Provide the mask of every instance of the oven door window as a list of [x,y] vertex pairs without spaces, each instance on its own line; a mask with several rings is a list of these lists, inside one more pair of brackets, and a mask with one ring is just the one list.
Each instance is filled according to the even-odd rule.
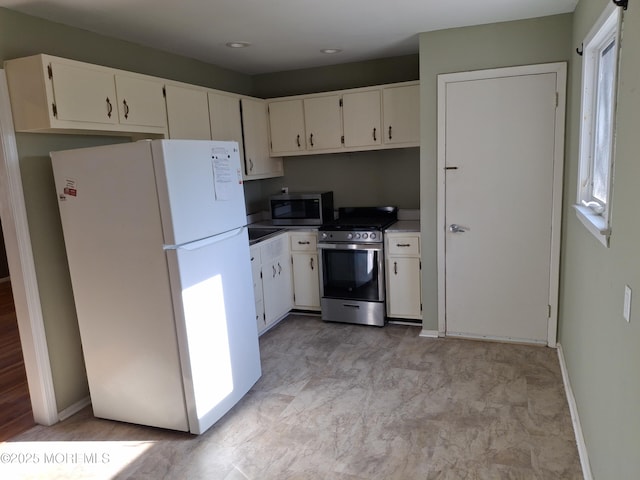
[[380,290],[379,259],[380,251],[368,250],[331,250],[327,249],[322,251],[323,271],[323,297],[358,300],[380,301]]

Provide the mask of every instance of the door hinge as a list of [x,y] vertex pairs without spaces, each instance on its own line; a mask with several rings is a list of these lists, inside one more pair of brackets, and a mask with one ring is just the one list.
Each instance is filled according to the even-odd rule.
[[423,309],[423,305],[421,302],[420,306],[420,310],[422,313]]
[[551,305],[548,305],[548,318],[551,318]]
[[421,260],[419,260],[419,270],[421,270],[422,264],[421,265]]
[[52,103],[52,112],[54,117],[57,118],[57,107],[55,103]]
[[167,95],[166,94],[166,88],[164,85],[162,89],[163,96],[165,99]]
[[53,75],[52,68],[51,64],[48,64],[47,66],[48,78],[51,79],[52,79]]
[[559,105],[559,92],[555,92],[555,106],[558,107]]
[[339,101],[339,107],[343,107],[343,100],[342,97]]
[[345,138],[343,134],[341,137],[341,143],[344,144],[345,142]]

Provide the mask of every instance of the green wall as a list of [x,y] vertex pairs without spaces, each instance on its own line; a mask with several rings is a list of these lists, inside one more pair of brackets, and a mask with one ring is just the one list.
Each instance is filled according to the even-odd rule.
[[423,329],[438,330],[437,251],[437,74],[531,64],[567,61],[571,59],[571,13],[527,20],[428,32],[420,34],[421,130],[420,179],[420,202],[422,238],[422,275]]
[[404,209],[419,209],[419,147],[410,148],[341,154],[301,156],[286,158],[284,166],[285,176],[262,182],[260,187],[262,196],[260,200],[253,204],[255,211],[268,210],[268,196],[279,192],[282,187],[287,186],[290,191],[317,191],[332,190],[334,194],[334,207],[385,205],[394,205]]
[[324,67],[302,69],[290,71],[264,74],[254,76],[254,95],[263,98],[268,98],[330,91],[370,86],[380,84],[392,83],[418,79],[419,71],[419,58],[417,54],[397,57],[335,65]]
[[[632,300],[631,322],[627,323],[622,316],[625,285],[630,285],[635,296],[640,294],[640,257],[637,252],[640,241],[640,199],[638,195],[640,138],[637,131],[640,124],[640,11],[638,3],[630,2],[630,7],[624,14],[620,61],[612,206],[612,232],[609,249],[602,246],[586,229],[577,218],[572,208],[577,194],[578,151],[582,57],[572,55],[575,62],[569,78],[571,108],[568,112],[568,151],[565,172],[565,195],[559,333],[594,477],[598,479],[640,479],[640,378],[637,369],[640,365],[640,305]],[[580,0],[573,18],[572,48],[578,47],[610,0]]]

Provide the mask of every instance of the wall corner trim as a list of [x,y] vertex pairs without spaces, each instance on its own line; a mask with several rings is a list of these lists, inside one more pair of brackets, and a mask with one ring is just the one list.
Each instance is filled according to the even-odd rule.
[[421,337],[434,338],[438,338],[439,334],[438,330],[432,330],[422,329],[419,335]]
[[562,347],[557,342],[557,349],[562,376],[575,435],[584,479],[587,480],[593,480],[586,444],[584,439],[575,399],[571,386]]
[[57,409],[52,375],[33,257],[20,171],[19,162],[5,70],[0,69],[0,213],[2,217],[4,234],[18,324],[34,419],[36,423],[49,426],[58,421]]
[[90,396],[87,396],[82,399],[66,408],[62,410],[58,413],[58,418],[60,422],[68,418],[77,413],[83,409],[87,406],[91,404]]

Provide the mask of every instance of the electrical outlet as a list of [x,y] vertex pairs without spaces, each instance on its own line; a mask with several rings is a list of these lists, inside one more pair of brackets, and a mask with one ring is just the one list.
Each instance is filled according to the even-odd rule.
[[629,323],[630,321],[631,299],[631,296],[632,292],[630,287],[627,285],[625,285],[624,298],[623,315],[625,320]]

